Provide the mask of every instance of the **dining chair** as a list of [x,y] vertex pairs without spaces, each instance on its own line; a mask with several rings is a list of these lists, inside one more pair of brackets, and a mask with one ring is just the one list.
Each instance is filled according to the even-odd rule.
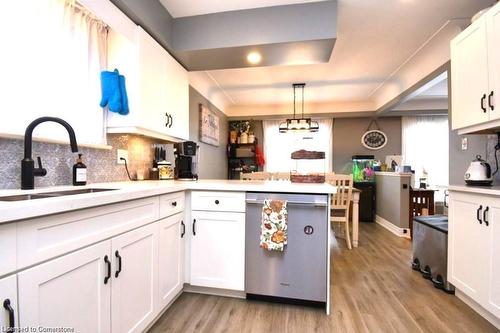
[[243,180],[271,180],[272,178],[272,176],[270,172],[254,172],[250,173],[240,173],[240,179]]
[[274,172],[276,173],[272,173],[272,179],[274,180],[289,181],[290,179],[290,172]]
[[331,196],[331,206],[330,219],[331,223],[337,223],[344,224],[346,242],[349,249],[353,249],[352,248],[350,237],[349,222],[349,215],[350,205],[352,197],[353,181],[353,175],[344,175],[338,174],[331,176],[328,182],[336,187],[337,193]]
[[330,173],[325,173],[325,182],[330,183],[332,182],[335,176],[335,172],[328,172]]

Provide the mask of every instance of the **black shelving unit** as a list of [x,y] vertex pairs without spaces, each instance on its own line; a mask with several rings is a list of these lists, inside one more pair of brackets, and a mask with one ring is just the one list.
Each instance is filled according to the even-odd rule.
[[[254,143],[248,143],[244,144],[240,143],[230,144],[227,145],[228,169],[228,179],[240,179],[240,174],[243,170],[254,171],[259,171],[258,167],[257,162],[255,151],[256,151],[257,139],[255,139]],[[240,148],[248,148],[251,156],[245,156],[248,154],[242,154],[237,150]]]

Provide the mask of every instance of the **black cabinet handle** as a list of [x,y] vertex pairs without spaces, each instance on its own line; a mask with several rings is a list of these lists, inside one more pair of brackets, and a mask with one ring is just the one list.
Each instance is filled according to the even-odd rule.
[[10,299],[5,299],[3,303],[3,306],[6,311],[7,309],[9,320],[8,327],[6,331],[7,332],[14,332],[15,322],[15,315],[14,310],[11,305]]
[[483,221],[481,219],[480,214],[482,213],[480,213],[483,208],[483,207],[484,206],[480,205],[477,210],[476,214],[477,220],[481,225]]
[[169,127],[171,126],[170,122],[171,118],[169,114],[167,113],[165,113],[166,118],[166,122],[165,127]]
[[215,204],[217,205],[221,202],[219,200],[215,200]]
[[118,250],[116,251],[115,252],[115,256],[118,260],[118,269],[115,273],[115,278],[117,278],[121,272],[122,270],[122,257],[120,255]]
[[488,97],[488,104],[490,108],[490,110],[494,111],[494,106],[492,100],[492,99],[494,95],[494,91],[491,91]]
[[104,284],[107,284],[111,276],[111,263],[107,255],[105,255],[104,260],[107,266],[107,275],[104,279]]
[[193,235],[196,235],[196,219],[193,219],[192,229]]
[[489,221],[487,219],[487,214],[489,210],[489,207],[487,206],[484,211],[483,214],[483,220],[486,226],[489,226]]
[[169,126],[167,127],[171,128],[173,124],[173,119],[171,115],[170,114],[168,115],[169,121]]
[[170,204],[174,207],[178,206],[177,205],[177,202],[175,201],[174,201]]
[[183,238],[185,234],[185,225],[183,221],[181,221],[182,230],[181,233],[181,238]]
[[484,104],[486,97],[487,97],[486,94],[483,94],[482,98],[481,99],[481,108],[483,111],[484,114],[485,112],[486,114],[487,110]]

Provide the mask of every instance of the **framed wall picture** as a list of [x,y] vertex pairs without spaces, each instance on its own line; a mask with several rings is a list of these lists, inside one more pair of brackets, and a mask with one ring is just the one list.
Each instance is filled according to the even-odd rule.
[[212,111],[202,104],[199,104],[200,116],[200,141],[211,145],[218,146],[220,145],[219,134],[220,130],[219,123],[219,117],[216,113]]

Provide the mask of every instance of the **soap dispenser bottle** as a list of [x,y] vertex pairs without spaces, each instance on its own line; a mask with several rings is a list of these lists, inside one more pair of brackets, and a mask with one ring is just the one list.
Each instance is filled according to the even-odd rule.
[[78,154],[78,158],[75,165],[73,167],[73,185],[77,186],[81,186],[86,185],[87,181],[87,169],[86,165],[82,162],[82,154]]

